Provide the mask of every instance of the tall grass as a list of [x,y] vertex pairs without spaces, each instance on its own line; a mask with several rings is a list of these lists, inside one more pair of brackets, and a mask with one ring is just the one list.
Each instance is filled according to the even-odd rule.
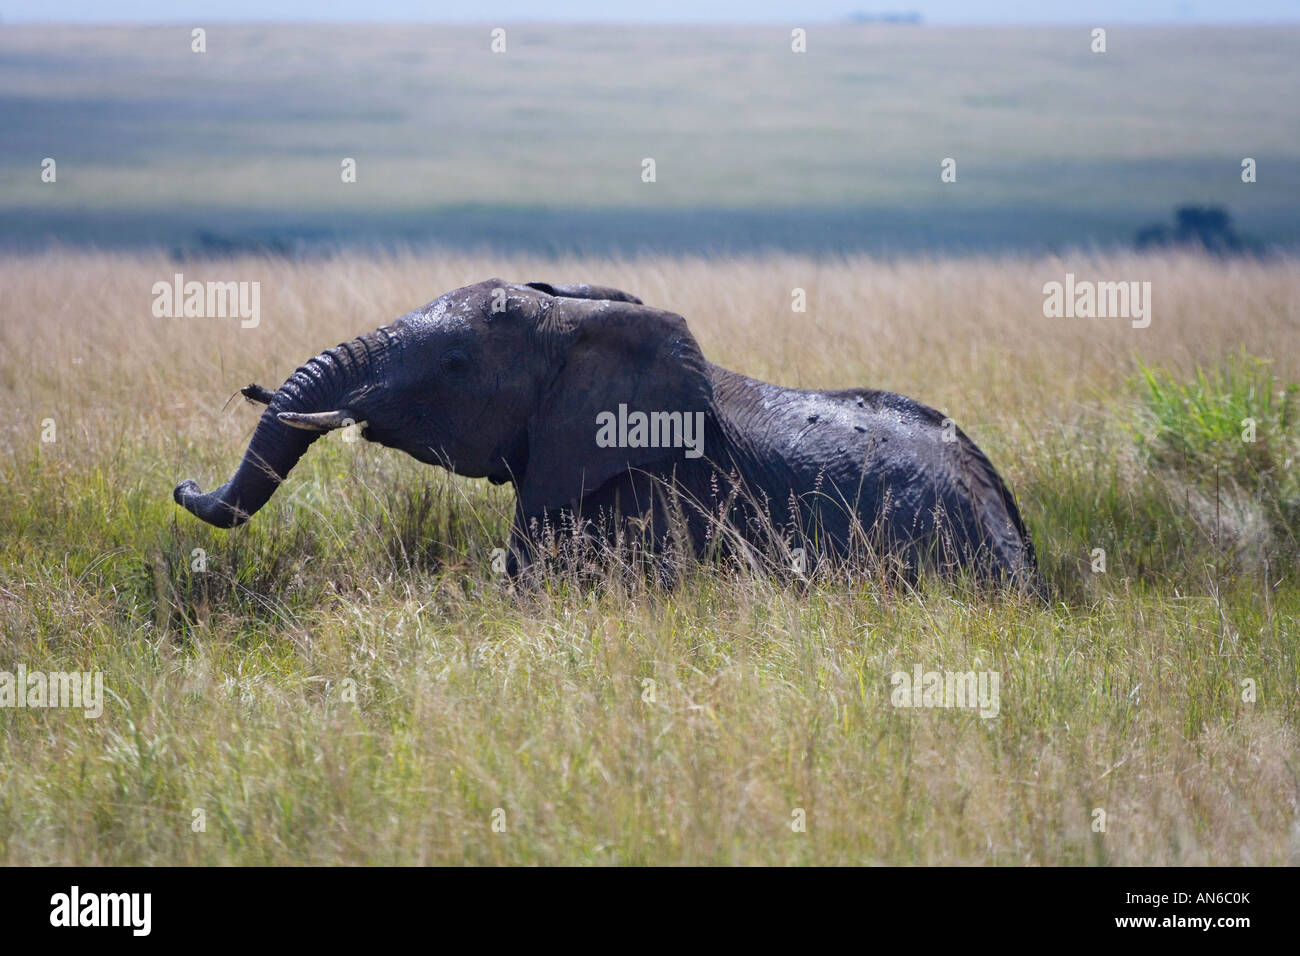
[[[948,261],[671,260],[579,261],[389,258],[300,263],[256,259],[207,264],[192,277],[263,280],[263,325],[152,318],[148,288],[176,270],[161,258],[62,254],[0,261],[0,667],[102,671],[109,694],[104,713],[0,708],[0,863],[1282,863],[1300,861],[1296,717],[1300,701],[1294,399],[1300,339],[1296,263],[1236,264],[1189,258]],[[891,387],[947,411],[986,449],[1015,492],[1056,598],[1048,605],[926,578],[911,586],[883,577],[753,575],[718,563],[692,568],[674,588],[612,568],[592,581],[557,572],[525,588],[494,572],[491,549],[504,546],[511,510],[509,490],[446,475],[372,445],[318,441],[268,507],[238,532],[212,530],[173,505],[170,487],[191,475],[209,487],[229,476],[257,417],[226,397],[250,380],[274,385],[305,357],[458,285],[492,275],[612,283],[686,315],[710,360],[787,385]],[[1154,323],[1042,319],[1040,287],[1066,271],[1153,281]],[[999,716],[891,706],[891,674],[916,667],[1000,673]],[[808,289],[809,313],[790,312],[792,286]],[[1239,447],[1245,417],[1256,419],[1256,447]],[[57,441],[40,442],[44,419],[56,421]]]

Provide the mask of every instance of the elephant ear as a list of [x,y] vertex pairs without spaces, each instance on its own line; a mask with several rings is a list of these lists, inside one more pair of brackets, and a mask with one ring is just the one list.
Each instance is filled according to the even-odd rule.
[[609,300],[642,305],[642,300],[634,295],[612,287],[586,284],[572,284],[560,285],[543,282],[527,282],[526,286],[555,297],[594,300]]
[[518,489],[522,510],[532,516],[546,509],[571,505],[629,469],[665,472],[685,455],[682,448],[600,447],[596,441],[602,412],[618,416],[620,404],[631,412],[708,413],[713,398],[707,363],[681,315],[641,305],[611,301],[562,300],[547,311],[541,334],[556,371],[529,426],[527,471]]

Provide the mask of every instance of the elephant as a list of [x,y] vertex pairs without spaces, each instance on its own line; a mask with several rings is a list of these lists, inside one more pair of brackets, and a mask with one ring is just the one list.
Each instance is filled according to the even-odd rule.
[[331,429],[357,423],[361,437],[461,475],[514,485],[516,506],[507,563],[514,576],[532,565],[546,535],[611,544],[637,530],[643,555],[705,554],[726,540],[728,549],[845,561],[870,552],[913,572],[928,566],[971,572],[978,579],[1043,593],[1033,546],[1010,490],[977,445],[941,413],[898,394],[863,388],[823,391],[783,387],[756,380],[707,362],[682,315],[646,305],[634,295],[606,286],[510,283],[495,278],[452,291],[382,327],[321,353],[301,366],[275,391],[253,384],[241,390],[248,399],[267,405],[233,478],[207,495],[190,479],[176,486],[173,499],[199,518],[224,529],[240,525],[264,505],[314,440]]

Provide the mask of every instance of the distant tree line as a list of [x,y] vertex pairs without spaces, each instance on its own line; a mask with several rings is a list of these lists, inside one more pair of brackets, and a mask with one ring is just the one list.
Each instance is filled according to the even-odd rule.
[[1203,250],[1215,255],[1226,256],[1256,253],[1263,251],[1259,243],[1241,236],[1233,226],[1230,214],[1220,206],[1179,206],[1175,212],[1175,222],[1172,226],[1161,223],[1147,225],[1138,231],[1135,242],[1138,249],[1145,250],[1164,248],[1187,248]]
[[905,11],[874,13],[862,11],[857,11],[847,16],[850,23],[920,24],[924,21],[921,13],[913,11]]

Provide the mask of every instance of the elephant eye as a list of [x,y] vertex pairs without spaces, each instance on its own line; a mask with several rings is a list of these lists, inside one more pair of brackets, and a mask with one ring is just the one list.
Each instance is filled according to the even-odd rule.
[[442,373],[447,374],[461,374],[469,368],[469,357],[463,349],[454,348],[444,352],[439,361],[439,366]]

